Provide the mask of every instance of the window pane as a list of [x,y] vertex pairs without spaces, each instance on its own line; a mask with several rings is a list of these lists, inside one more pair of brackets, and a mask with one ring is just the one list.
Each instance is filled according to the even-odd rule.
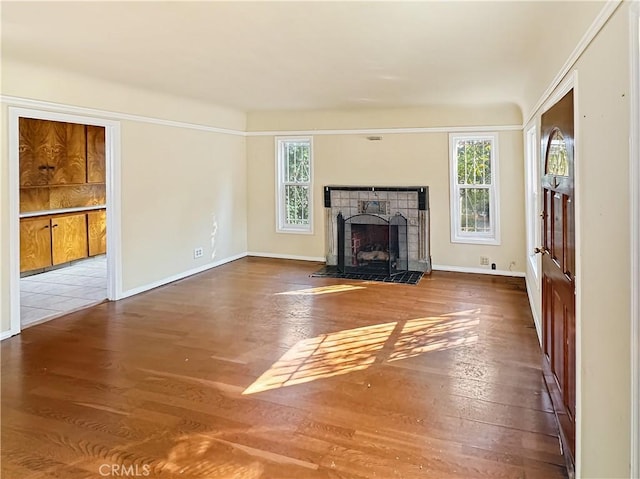
[[564,137],[559,129],[556,128],[550,136],[547,156],[546,173],[549,174],[561,176],[568,176],[569,174],[568,151]]
[[288,142],[284,144],[285,152],[285,182],[310,182],[310,146],[308,142]]
[[460,188],[460,206],[459,210],[460,216],[460,232],[479,233],[491,233],[490,203],[490,191],[486,188]]
[[462,185],[466,184],[470,185],[477,184],[487,185],[491,184],[491,161],[492,139],[486,139],[480,140],[471,139],[456,141],[457,166],[458,176],[458,184]]
[[285,185],[285,223],[291,225],[309,225],[309,186]]

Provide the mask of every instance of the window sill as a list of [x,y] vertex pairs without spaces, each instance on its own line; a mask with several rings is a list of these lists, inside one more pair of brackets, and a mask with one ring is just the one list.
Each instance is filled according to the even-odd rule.
[[313,235],[313,229],[305,229],[283,228],[276,228],[276,233],[289,234],[311,235]]
[[451,237],[451,243],[467,244],[480,245],[488,245],[497,246],[501,245],[500,239],[494,238],[472,237]]

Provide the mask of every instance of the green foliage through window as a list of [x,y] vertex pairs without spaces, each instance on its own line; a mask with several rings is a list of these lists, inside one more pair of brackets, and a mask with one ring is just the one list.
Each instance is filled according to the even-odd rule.
[[460,187],[460,227],[463,232],[491,232],[490,217],[490,205],[489,190],[485,188],[475,188],[461,187],[465,185],[491,185],[491,152],[492,144],[491,140],[481,139],[469,139],[467,140],[459,140],[456,145],[457,157],[458,183]]
[[453,158],[456,178],[454,186],[457,199],[457,208],[456,229],[461,235],[469,234],[490,235],[494,232],[491,215],[493,196],[493,175],[492,168],[494,141],[492,137],[461,136],[456,138],[452,145],[453,149]]
[[304,228],[310,226],[311,164],[311,143],[310,139],[283,140],[279,140],[279,159],[281,171],[281,202],[281,217],[280,224],[282,228]]

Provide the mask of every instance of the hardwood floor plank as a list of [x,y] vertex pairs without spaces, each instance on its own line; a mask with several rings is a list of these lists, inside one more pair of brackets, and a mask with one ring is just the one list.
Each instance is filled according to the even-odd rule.
[[147,477],[364,479],[369,478],[567,478],[550,403],[541,374],[541,353],[522,279],[435,272],[415,286],[309,277],[319,263],[257,258],[246,258],[115,303],[104,303],[25,330],[21,335],[2,342],[1,466],[2,478],[96,478],[104,471],[147,473]]

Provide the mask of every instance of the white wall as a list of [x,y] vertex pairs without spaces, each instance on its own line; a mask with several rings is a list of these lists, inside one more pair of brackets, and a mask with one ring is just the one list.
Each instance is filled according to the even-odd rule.
[[[122,122],[122,198],[123,288],[125,292],[183,272],[213,261],[218,261],[246,252],[246,171],[244,138],[182,128],[168,127],[137,122]],[[193,260],[194,247],[204,247],[204,258]]]
[[427,109],[296,112],[257,112],[248,114],[249,131],[316,130],[342,130],[336,134],[314,134],[314,235],[302,235],[275,233],[275,150],[274,135],[248,137],[247,141],[249,252],[266,254],[321,257],[325,255],[322,187],[326,185],[429,186],[431,215],[431,252],[433,264],[466,268],[480,268],[480,255],[488,256],[498,269],[524,273],[524,219],[522,135],[519,129],[499,132],[499,147],[502,245],[496,246],[456,244],[450,242],[448,131],[430,131],[415,133],[382,133],[382,141],[368,141],[365,133],[352,131],[364,128],[412,128],[521,125],[519,108],[510,105],[480,108],[436,107]]
[[563,1],[556,0],[548,3],[549,9],[548,16],[555,17],[549,21],[545,17],[546,28],[549,33],[543,36],[538,36],[532,44],[527,56],[528,77],[523,87],[523,112],[530,112],[553,78],[562,68],[574,50],[579,44],[583,36],[593,21],[599,14],[606,2],[601,0],[581,0]]
[[[617,478],[630,477],[631,370],[630,344],[631,330],[630,252],[629,139],[630,132],[629,3],[623,3],[574,64],[572,70],[578,73],[574,95],[574,104],[578,114],[576,126],[576,187],[577,297],[577,414],[576,465],[578,478]],[[540,296],[537,288],[530,288],[535,312],[540,315]],[[527,270],[529,286],[536,285],[532,272]],[[532,123],[539,123],[541,111],[537,111]]]
[[[246,204],[246,163],[245,140],[242,134],[245,128],[245,113],[136,89],[70,73],[49,70],[3,59],[2,68],[2,136],[0,196],[2,219],[0,223],[0,276],[1,332],[9,330],[9,204],[7,112],[13,100],[6,96],[25,98],[74,106],[100,109],[126,115],[143,115],[151,118],[132,118],[121,121],[121,190],[119,199],[122,211],[121,231],[123,268],[122,283],[124,292],[142,289],[146,286],[208,264],[245,253],[247,249]],[[188,124],[237,130],[239,134],[200,130]],[[198,246],[204,247],[204,258],[193,260],[193,249]],[[188,123],[157,124],[154,119]],[[215,245],[211,240],[215,228]]]

